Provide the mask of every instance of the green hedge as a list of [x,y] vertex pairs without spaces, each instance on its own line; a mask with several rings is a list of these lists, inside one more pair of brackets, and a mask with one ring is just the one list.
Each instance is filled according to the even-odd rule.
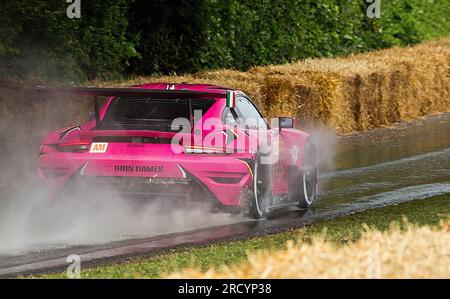
[[381,0],[381,19],[370,19],[366,16],[367,6],[364,0],[319,0],[280,0],[276,1],[264,0],[239,1],[235,0],[209,1],[213,9],[208,30],[208,39],[198,63],[201,68],[218,68],[227,67],[245,69],[254,65],[276,64],[309,57],[334,56],[395,46],[411,45],[426,40],[450,34],[450,0]]
[[39,76],[50,77],[62,80],[84,79],[99,76],[116,76],[125,71],[128,66],[130,57],[139,57],[134,47],[134,41],[128,34],[128,0],[103,0],[81,1],[81,19],[70,19],[65,15],[68,4],[65,0],[2,0],[0,12],[0,74],[5,75],[15,74],[22,77],[33,76]]
[[366,15],[367,4],[365,0],[188,0],[181,1],[143,0],[93,0],[81,2],[81,19],[68,19],[65,14],[67,3],[61,0],[4,0],[0,14],[0,71],[8,70],[7,74],[16,73],[26,76],[31,74],[48,75],[62,79],[82,79],[100,77],[116,77],[127,74],[181,73],[220,68],[246,69],[255,65],[276,64],[309,57],[336,56],[394,46],[408,45],[450,34],[450,0],[381,0],[381,19],[369,19]]

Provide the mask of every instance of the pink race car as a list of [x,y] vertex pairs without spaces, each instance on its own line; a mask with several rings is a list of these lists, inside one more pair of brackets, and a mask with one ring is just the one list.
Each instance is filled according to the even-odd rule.
[[[303,209],[308,208],[317,197],[317,168],[314,148],[307,133],[295,129],[295,118],[281,117],[268,122],[247,95],[240,91],[213,85],[199,84],[169,84],[155,83],[123,88],[75,88],[53,89],[38,87],[44,94],[93,96],[95,112],[90,115],[90,121],[79,125],[60,129],[48,134],[42,142],[37,169],[38,176],[53,194],[86,188],[93,191],[103,185],[121,194],[148,199],[155,197],[179,197],[187,201],[200,200],[209,202],[216,208],[245,211],[255,218],[259,218],[278,208],[295,205]],[[105,103],[101,108],[99,98],[107,97]]]

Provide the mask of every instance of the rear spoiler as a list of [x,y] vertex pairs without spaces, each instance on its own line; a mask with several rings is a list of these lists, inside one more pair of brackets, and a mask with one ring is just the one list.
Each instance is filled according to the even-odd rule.
[[209,92],[185,90],[173,90],[168,88],[167,90],[148,89],[140,88],[106,88],[84,87],[57,88],[53,88],[42,86],[37,86],[36,88],[37,92],[43,94],[51,96],[93,96],[95,112],[96,128],[101,128],[99,97],[123,97],[127,96],[151,98],[157,99],[160,98],[168,99],[191,98],[210,98],[225,97],[227,91],[219,92],[215,91]]

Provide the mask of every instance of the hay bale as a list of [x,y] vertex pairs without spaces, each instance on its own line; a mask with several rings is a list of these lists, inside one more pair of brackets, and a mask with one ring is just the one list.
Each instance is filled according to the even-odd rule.
[[428,42],[409,48],[395,48],[338,58],[310,59],[282,65],[259,67],[255,67],[246,72],[227,70],[207,71],[185,76],[139,77],[122,82],[91,82],[90,85],[103,86],[124,86],[149,82],[168,82],[211,83],[240,89],[253,98],[267,117],[286,116],[296,116],[302,126],[312,126],[317,123],[325,124],[333,128],[339,133],[348,133],[390,125],[397,122],[410,120],[427,114],[450,111],[450,37]]
[[321,235],[313,237],[310,243],[302,241],[301,234],[296,242],[289,241],[285,249],[276,251],[260,251],[249,254],[247,260],[237,265],[214,268],[204,271],[197,269],[185,269],[179,272],[170,274],[167,278],[188,278],[192,279],[231,278],[235,279],[248,278],[379,278],[450,278],[450,269],[448,252],[450,252],[450,218],[437,228],[428,226],[420,227],[405,223],[406,228],[401,230],[399,225],[392,225],[390,230],[384,232],[368,228],[358,241],[341,246],[336,246]]

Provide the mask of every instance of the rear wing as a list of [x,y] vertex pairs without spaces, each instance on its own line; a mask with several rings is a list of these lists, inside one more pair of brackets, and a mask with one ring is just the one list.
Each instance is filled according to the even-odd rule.
[[50,96],[92,96],[94,103],[96,127],[101,128],[99,97],[143,97],[143,99],[162,99],[160,98],[166,99],[195,98],[199,99],[225,97],[226,93],[226,89],[222,92],[214,91],[209,92],[186,90],[174,90],[169,88],[166,90],[148,89],[140,88],[106,88],[84,87],[56,88],[52,88],[43,86],[37,86],[36,89],[38,93]]

